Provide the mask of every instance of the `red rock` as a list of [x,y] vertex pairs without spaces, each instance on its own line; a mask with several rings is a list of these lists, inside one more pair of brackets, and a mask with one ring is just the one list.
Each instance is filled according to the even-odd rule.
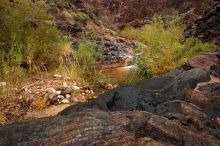
[[187,63],[190,67],[195,68],[203,68],[210,69],[212,66],[217,65],[218,65],[219,60],[218,59],[216,55],[217,54],[211,53],[213,54],[208,54],[200,55],[189,60]]
[[82,103],[86,102],[86,98],[84,96],[80,95],[79,95],[73,98],[74,103],[75,102],[78,103]]

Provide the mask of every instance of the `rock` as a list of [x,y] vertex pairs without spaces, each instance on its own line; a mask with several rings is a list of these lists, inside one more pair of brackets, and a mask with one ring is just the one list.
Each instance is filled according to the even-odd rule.
[[76,86],[72,86],[72,89],[78,91],[80,90],[80,87]]
[[193,68],[201,68],[210,69],[213,67],[211,66],[218,65],[219,63],[219,62],[218,58],[215,53],[211,53],[213,54],[208,54],[200,55],[189,60],[187,62],[188,65]]
[[66,97],[64,98],[70,99],[72,97],[70,96],[72,95],[68,94],[64,96]]
[[6,86],[7,83],[5,82],[0,82],[0,88],[2,86]]
[[219,9],[219,1],[218,3],[214,5],[214,6],[209,9],[211,10],[207,10],[202,18],[197,20],[194,24],[190,26],[185,30],[186,36],[187,37],[189,37],[193,35],[205,41],[210,41],[214,42],[219,45],[220,45],[219,38],[220,40],[220,23],[219,18],[220,20]]
[[85,92],[86,94],[90,94],[90,90],[85,90]]
[[56,89],[55,94],[57,95],[59,95],[63,92],[61,91],[57,91]]
[[62,78],[62,76],[58,74],[54,74],[53,77],[58,79]]
[[57,98],[60,99],[64,99],[64,96],[62,95],[58,95]]
[[80,95],[79,95],[75,97],[74,96],[73,101],[76,103],[85,103],[86,102],[86,98],[84,96]]
[[68,88],[69,87],[67,83],[65,82],[63,82],[63,86],[64,88]]
[[108,90],[113,89],[113,85],[112,84],[108,84],[107,87],[107,89],[110,89]]
[[69,104],[71,102],[67,99],[62,99],[61,103],[65,104]]
[[119,145],[132,146],[136,145],[165,146],[192,145],[197,146],[216,146],[220,145],[219,137],[205,130],[200,131],[196,130],[191,130],[190,126],[185,126],[180,123],[161,116],[152,114],[147,112],[139,111],[128,112],[124,111],[118,112],[107,112],[96,110],[87,110],[83,112],[74,112],[68,115],[64,116],[59,115],[54,117],[40,119],[33,121],[22,122],[10,125],[0,127],[0,145],[20,145],[24,146],[33,145],[74,145],[81,146],[85,145],[90,146],[95,145],[99,146],[108,145]]
[[48,96],[51,101],[56,95],[57,94],[55,94],[51,94]]
[[56,90],[55,89],[51,87],[51,88],[46,89],[47,92],[52,94],[56,94]]

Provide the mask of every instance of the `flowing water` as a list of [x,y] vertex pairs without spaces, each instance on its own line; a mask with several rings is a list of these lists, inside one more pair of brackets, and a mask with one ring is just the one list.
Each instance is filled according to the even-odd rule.
[[104,67],[103,72],[109,76],[110,77],[115,79],[119,82],[123,81],[124,78],[127,77],[128,74],[131,69],[136,68],[136,65],[130,65],[128,66],[123,67],[109,68],[105,68]]

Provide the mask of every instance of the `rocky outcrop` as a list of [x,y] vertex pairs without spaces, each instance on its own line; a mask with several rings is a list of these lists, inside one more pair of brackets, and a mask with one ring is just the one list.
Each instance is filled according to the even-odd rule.
[[[134,85],[121,86],[101,95],[97,98],[83,104],[69,107],[64,110],[58,115],[54,117],[40,119],[32,121],[22,122],[0,127],[0,145],[75,145],[79,146],[84,145],[127,145],[131,146],[148,145],[153,146],[160,145],[169,146],[173,145],[196,146],[220,146],[220,125],[219,121],[220,113],[220,91],[219,93],[220,79],[216,76],[220,75],[218,71],[212,69],[213,64],[219,68],[219,59],[215,59],[220,52],[219,51],[211,54],[205,54],[197,60],[195,59],[189,60],[187,65],[172,71],[166,74],[142,81]],[[200,60],[206,61],[211,55],[213,59],[211,63],[202,65]]]
[[202,18],[198,20],[191,26],[186,29],[186,36],[188,37],[192,35],[196,36],[200,39],[207,41],[212,41],[219,45],[220,45],[219,38],[220,40],[220,4],[219,2],[210,10],[208,10]]
[[127,66],[131,64],[133,60],[133,49],[136,46],[134,42],[124,38],[116,36],[112,34],[108,33],[103,33],[105,34],[100,34],[96,42],[99,49],[99,52],[101,52],[101,55],[99,59],[99,63],[105,68],[110,68],[123,66]]
[[146,20],[156,13],[163,11],[163,9],[171,8],[175,8],[181,12],[186,12],[192,9],[196,9],[196,13],[200,14],[211,4],[212,4],[213,0],[190,0],[192,1],[186,0],[156,0],[158,1],[152,0],[105,0],[101,1],[97,0],[85,0],[87,1],[85,2],[90,4],[96,8],[96,14],[101,15],[107,15],[110,20],[109,24],[110,23],[111,23],[119,27],[125,26],[126,25],[139,26],[143,25],[144,21],[142,20]]
[[11,125],[0,128],[0,145],[20,145],[24,146],[35,145],[43,145],[47,146],[58,145],[88,146],[89,145],[99,146],[116,145],[134,146],[147,145],[154,146],[158,145],[165,146],[184,145],[207,146],[205,145],[213,146],[217,146],[220,144],[218,138],[213,134],[207,130],[206,132],[200,128],[200,130],[190,130],[188,125],[157,115],[152,114],[147,112],[139,111],[128,112],[124,111],[118,112],[106,112],[98,110],[86,110],[83,112],[74,112],[65,116],[60,115],[52,118],[46,118],[31,122],[19,123],[19,126],[15,125]]

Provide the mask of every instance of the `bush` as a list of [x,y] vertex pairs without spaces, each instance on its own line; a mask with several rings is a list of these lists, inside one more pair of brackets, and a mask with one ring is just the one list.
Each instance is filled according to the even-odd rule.
[[205,43],[193,37],[188,39],[184,40],[184,27],[181,21],[181,17],[177,17],[167,20],[159,16],[154,16],[150,22],[141,28],[126,27],[125,29],[120,32],[120,36],[121,35],[130,39],[137,40],[145,45],[137,47],[135,50],[138,53],[142,53],[142,55],[136,57],[136,63],[139,67],[138,73],[142,75],[138,78],[144,78],[141,76],[149,77],[152,75],[159,75],[169,71],[174,68],[186,62],[186,60],[196,55],[210,51],[215,48],[215,45],[209,43]]
[[28,66],[30,70],[37,69],[51,69],[57,66],[62,62],[63,48],[65,41],[64,37],[54,24],[54,20],[51,16],[47,14],[45,3],[43,1],[33,2],[30,0],[16,0],[12,2],[5,0],[0,0],[0,62],[0,66],[1,74],[6,74],[13,67],[19,67],[22,65]]

